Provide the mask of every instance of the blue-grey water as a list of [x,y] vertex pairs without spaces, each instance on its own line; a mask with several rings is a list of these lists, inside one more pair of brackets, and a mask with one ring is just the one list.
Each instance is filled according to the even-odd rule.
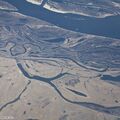
[[53,12],[46,9],[40,6],[35,5],[25,1],[26,0],[4,0],[6,1],[13,5],[17,8],[20,13],[40,19],[44,20],[53,24],[61,27],[67,29],[79,32],[91,34],[102,36],[104,36],[114,38],[120,38],[120,17],[119,15],[115,16],[112,16],[105,18],[100,19],[98,18],[87,17],[79,15],[67,14],[62,14]]

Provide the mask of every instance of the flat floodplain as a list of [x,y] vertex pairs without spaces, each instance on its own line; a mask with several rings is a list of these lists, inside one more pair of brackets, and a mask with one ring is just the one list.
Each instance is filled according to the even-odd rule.
[[80,0],[76,2],[72,0],[54,0],[42,1],[26,0],[17,1],[13,0],[6,0],[4,1],[0,0],[0,119],[10,118],[19,120],[23,119],[52,120],[118,120],[120,117],[120,48],[120,25],[118,21],[120,18],[119,13],[120,5],[119,1],[112,0],[100,2],[89,0],[84,1]]

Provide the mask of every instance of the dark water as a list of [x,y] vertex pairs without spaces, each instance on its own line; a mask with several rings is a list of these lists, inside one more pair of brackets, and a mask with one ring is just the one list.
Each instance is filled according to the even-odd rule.
[[50,78],[46,78],[38,76],[35,75],[31,77],[25,70],[19,62],[18,64],[17,64],[19,68],[26,77],[30,79],[33,79],[46,82],[48,83],[63,76],[66,74],[68,73],[61,73],[54,77]]
[[62,14],[53,12],[43,8],[42,6],[38,6],[27,2],[24,0],[4,0],[6,1],[13,5],[18,9],[20,13],[37,18],[41,19],[54,24],[55,25],[59,26],[63,28],[79,32],[91,34],[102,36],[104,36],[114,38],[120,38],[120,16],[113,16],[105,18],[100,19],[96,18],[87,17],[79,15],[67,14]]
[[120,82],[120,75],[118,76],[114,76],[116,77],[109,75],[104,75],[100,78],[103,80],[107,80],[112,81]]

